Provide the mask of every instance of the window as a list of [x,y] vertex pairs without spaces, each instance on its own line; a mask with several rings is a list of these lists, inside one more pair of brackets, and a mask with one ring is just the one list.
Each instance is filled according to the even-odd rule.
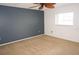
[[58,25],[73,25],[73,12],[69,12],[67,13],[60,13],[55,15],[55,24]]

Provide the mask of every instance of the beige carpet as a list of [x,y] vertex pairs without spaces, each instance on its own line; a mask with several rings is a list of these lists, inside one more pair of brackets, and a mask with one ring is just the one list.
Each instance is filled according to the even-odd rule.
[[71,54],[75,55],[79,55],[79,43],[69,41],[57,38],[45,35],[42,35],[28,40],[26,40],[19,42],[7,45],[3,46],[0,47],[0,55],[73,55]]

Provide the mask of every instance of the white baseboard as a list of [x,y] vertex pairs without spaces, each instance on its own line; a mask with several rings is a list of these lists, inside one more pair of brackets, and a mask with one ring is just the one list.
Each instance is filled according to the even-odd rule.
[[44,34],[39,34],[41,35],[38,35],[26,38],[14,41],[2,44],[0,44],[0,46],[2,46],[10,44],[17,42],[19,42],[24,40],[31,39],[42,35]]
[[65,40],[74,42],[79,43],[79,41],[67,39],[68,38],[61,37],[54,35],[48,34],[44,34],[46,35],[54,37]]

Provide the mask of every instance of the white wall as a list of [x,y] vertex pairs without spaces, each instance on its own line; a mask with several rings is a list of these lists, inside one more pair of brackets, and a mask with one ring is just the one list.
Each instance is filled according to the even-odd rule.
[[[50,10],[46,10],[45,13],[45,34],[58,37],[61,38],[62,38],[73,41],[79,42],[79,4],[71,4],[63,6]],[[63,12],[74,12],[74,26],[58,25],[55,25],[55,13],[62,13]],[[53,31],[53,32],[52,33],[52,31]]]

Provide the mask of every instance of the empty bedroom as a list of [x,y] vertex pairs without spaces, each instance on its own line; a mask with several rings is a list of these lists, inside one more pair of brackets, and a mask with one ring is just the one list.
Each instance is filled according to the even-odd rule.
[[79,3],[0,3],[0,55],[79,55]]

